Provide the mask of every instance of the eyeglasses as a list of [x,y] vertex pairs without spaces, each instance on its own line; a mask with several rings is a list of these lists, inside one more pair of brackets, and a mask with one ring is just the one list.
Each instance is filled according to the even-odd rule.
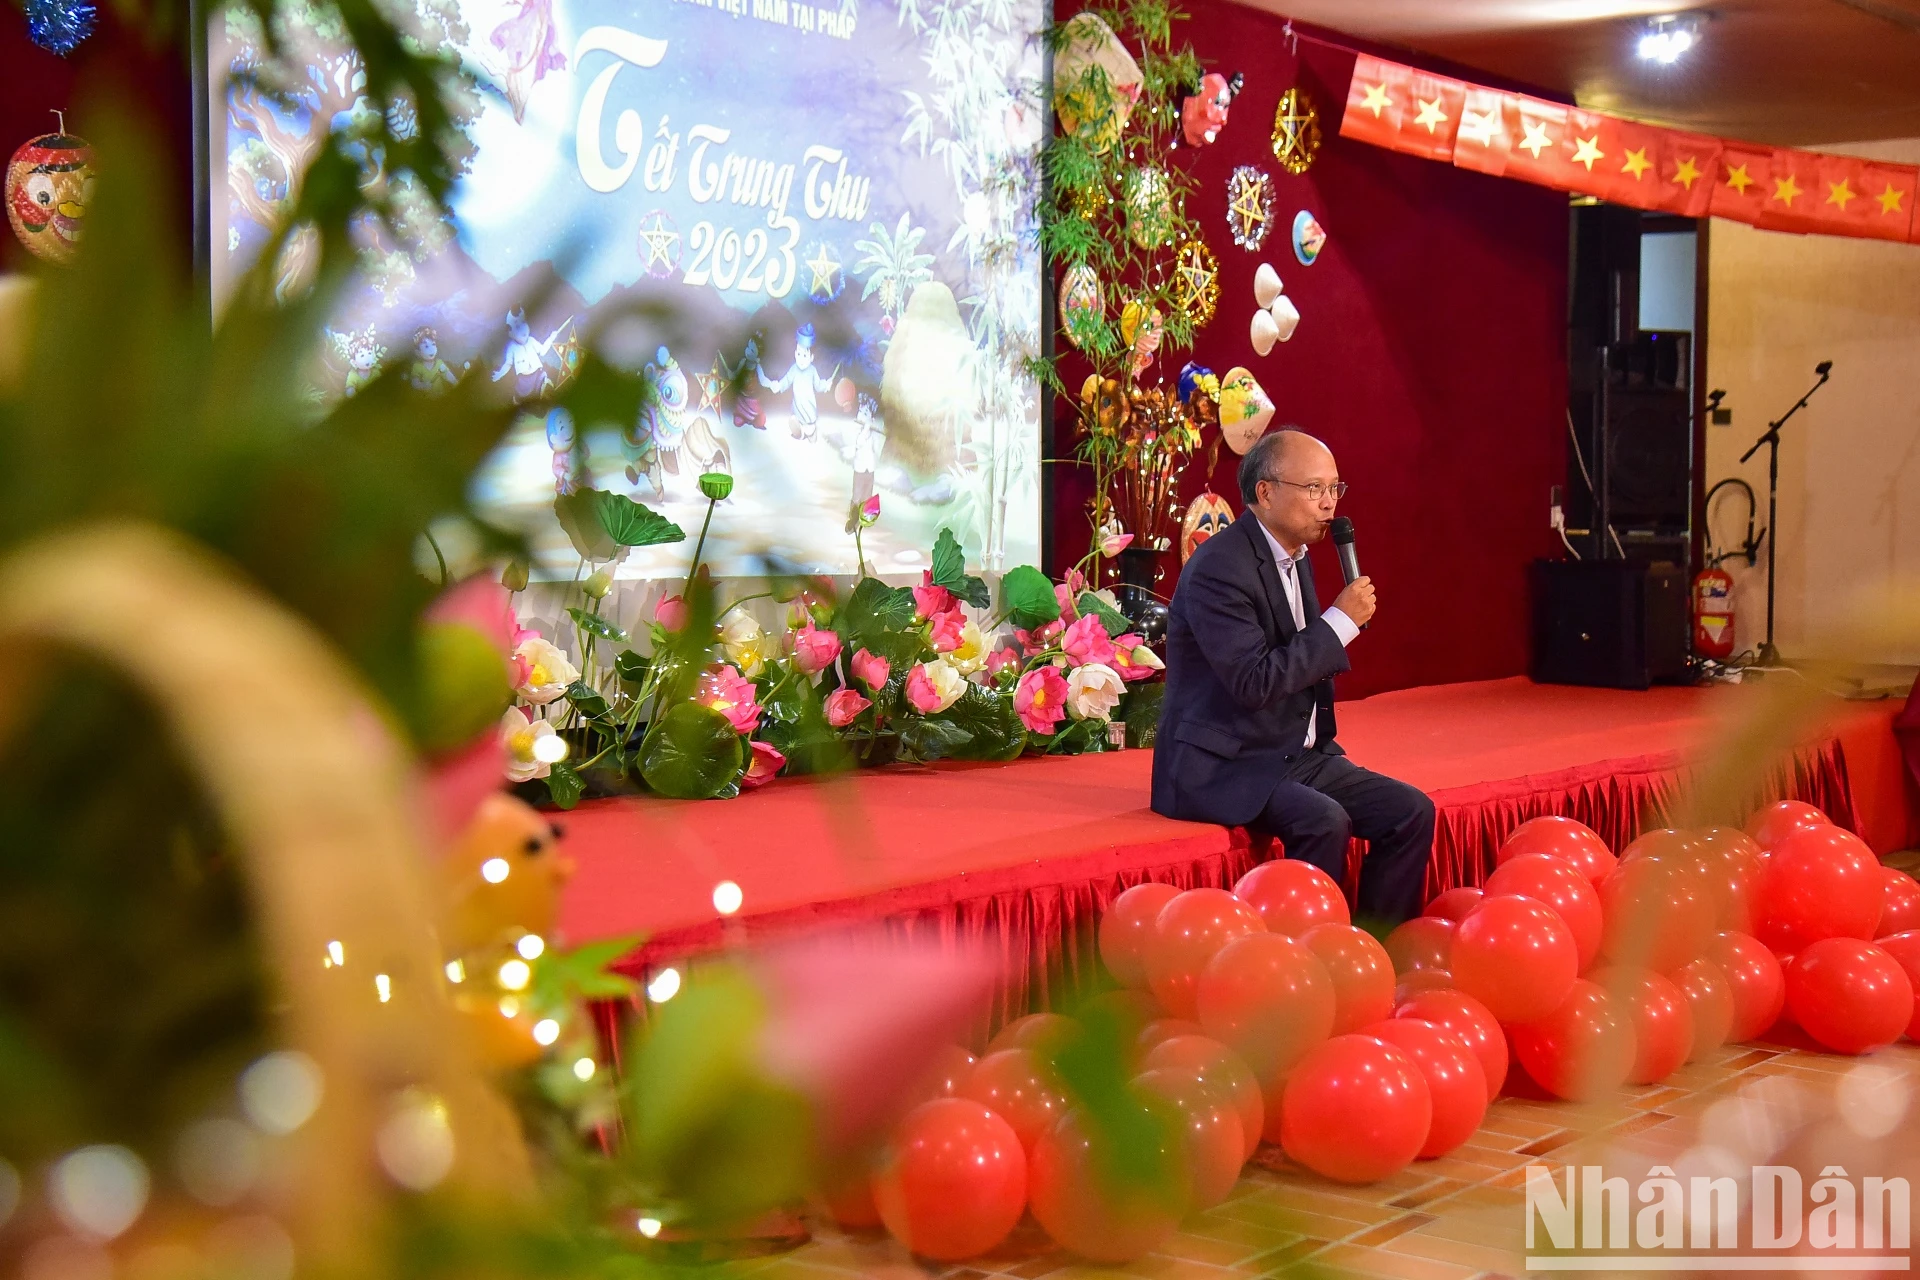
[[1338,482],[1328,485],[1317,482],[1311,483],[1293,482],[1270,476],[1263,478],[1272,483],[1284,484],[1303,489],[1309,501],[1316,503],[1329,496],[1336,501],[1344,497],[1350,487],[1346,482]]

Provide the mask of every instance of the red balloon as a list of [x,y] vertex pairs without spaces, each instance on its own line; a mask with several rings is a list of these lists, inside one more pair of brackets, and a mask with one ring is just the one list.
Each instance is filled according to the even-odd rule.
[[1030,1149],[1039,1134],[1049,1128],[1067,1108],[1065,1098],[1036,1054],[1030,1049],[1016,1048],[991,1052],[977,1061],[959,1095],[984,1106],[1005,1120],[1017,1134],[1023,1147]]
[[1457,923],[1483,898],[1484,890],[1469,886],[1459,886],[1445,891],[1429,902],[1422,915],[1450,920]]
[[1478,1001],[1458,991],[1431,991],[1418,994],[1400,1004],[1395,1011],[1395,1018],[1413,1018],[1432,1023],[1454,1034],[1474,1053],[1482,1068],[1489,1104],[1500,1091],[1508,1074],[1509,1048],[1506,1032],[1488,1009]]
[[1443,1027],[1421,1019],[1396,1017],[1371,1024],[1361,1032],[1396,1046],[1411,1058],[1426,1080],[1432,1104],[1432,1118],[1426,1139],[1418,1153],[1418,1158],[1436,1158],[1459,1147],[1479,1128],[1489,1104],[1489,1091],[1479,1059],[1457,1035]]
[[1761,919],[1757,937],[1776,952],[1799,952],[1809,943],[1831,937],[1849,937],[1865,941],[1874,937],[1886,899],[1886,882],[1877,858],[1859,838],[1837,827],[1827,825],[1794,829],[1778,839],[1760,875],[1758,900]]
[[1149,882],[1128,889],[1115,898],[1102,917],[1099,929],[1099,948],[1102,960],[1116,981],[1127,987],[1144,990],[1148,987],[1144,955],[1159,913],[1180,891],[1175,886]]
[[1299,939],[1318,957],[1332,982],[1335,1010],[1331,1035],[1346,1034],[1390,1016],[1394,1005],[1395,972],[1385,948],[1367,932],[1353,926],[1329,923],[1314,927]]
[[1716,911],[1700,871],[1679,860],[1642,857],[1621,863],[1600,886],[1600,897],[1605,923],[1600,952],[1611,964],[1650,968],[1665,974],[1699,958],[1714,930]]
[[1621,863],[1644,857],[1681,860],[1695,866],[1705,855],[1691,836],[1676,829],[1666,828],[1654,828],[1641,833],[1620,852],[1619,859]]
[[1886,887],[1885,905],[1876,932],[1877,938],[1920,928],[1920,885],[1908,874],[1894,867],[1882,866],[1882,874]]
[[1143,1054],[1149,1052],[1159,1044],[1176,1037],[1205,1036],[1205,1030],[1197,1021],[1162,1017],[1147,1023],[1140,1031],[1134,1041],[1137,1050]]
[[1096,1147],[1086,1124],[1071,1112],[1037,1141],[1030,1162],[1030,1208],[1036,1220],[1058,1244],[1093,1261],[1118,1263],[1128,1261],[1154,1249],[1177,1229],[1184,1207],[1183,1153],[1176,1128],[1165,1125],[1163,1145],[1150,1149],[1153,1168],[1133,1171],[1132,1179],[1116,1176],[1114,1155]]
[[1559,816],[1545,816],[1523,823],[1508,837],[1497,854],[1497,863],[1503,863],[1516,857],[1534,853],[1550,854],[1570,861],[1593,883],[1597,884],[1616,866],[1616,859],[1604,841],[1590,828],[1575,820]]
[[940,1260],[956,1260],[981,1254],[1002,1241],[1020,1219],[1028,1193],[1027,1161],[1020,1140],[1006,1121],[976,1102],[947,1097],[922,1104],[901,1121],[872,1182],[874,1201],[889,1232],[917,1255]]
[[1723,971],[1709,959],[1702,958],[1676,971],[1670,976],[1687,1001],[1692,1015],[1694,1035],[1687,1061],[1700,1061],[1727,1042],[1735,1016],[1735,1008],[1731,988]]
[[1322,963],[1307,945],[1279,934],[1259,933],[1237,939],[1221,949],[1205,969],[1198,984],[1199,1015],[1206,1034],[1234,1048],[1248,1063],[1267,1090],[1309,1050],[1328,1036],[1336,1015],[1336,988]]
[[1572,934],[1556,912],[1532,899],[1513,896],[1488,896],[1456,929],[1449,966],[1458,989],[1480,1001],[1503,1023],[1525,1022],[1548,1015],[1564,1001],[1578,974],[1578,952]]
[[1149,985],[1165,1009],[1175,1017],[1190,1019],[1196,1016],[1195,990],[1200,975],[1214,955],[1231,940],[1266,931],[1260,917],[1251,907],[1225,890],[1206,888],[1185,891],[1162,907],[1144,952]]
[[1434,1109],[1426,1079],[1414,1061],[1400,1048],[1368,1035],[1347,1035],[1329,1039],[1310,1052],[1288,1080],[1282,1102],[1281,1142],[1288,1158],[1326,1177],[1340,1182],[1367,1183],[1390,1177],[1412,1162],[1428,1138]]
[[1133,1080],[1139,1090],[1166,1101],[1181,1113],[1185,1145],[1188,1203],[1192,1211],[1210,1209],[1225,1200],[1237,1181],[1246,1158],[1244,1133],[1240,1116],[1229,1102],[1194,1074],[1174,1067],[1144,1071]]
[[1250,1158],[1258,1148],[1265,1123],[1265,1102],[1259,1083],[1248,1064],[1226,1045],[1202,1035],[1192,1035],[1167,1040],[1155,1047],[1144,1059],[1142,1066],[1145,1070],[1176,1069],[1188,1071],[1229,1099],[1241,1121],[1244,1139],[1244,1159]]
[[1385,947],[1396,972],[1402,974],[1421,969],[1448,969],[1457,921],[1430,915],[1409,919],[1393,929],[1385,940]]
[[1903,966],[1877,945],[1851,937],[1831,937],[1813,942],[1800,952],[1786,973],[1787,1004],[1799,1025],[1818,1043],[1839,1053],[1859,1054],[1891,1043],[1905,1033],[1913,1019],[1915,1004],[1914,986]]
[[1625,1082],[1635,1063],[1636,1049],[1633,1027],[1629,1015],[1597,984],[1581,978],[1560,1005],[1546,1017],[1511,1028],[1512,1051],[1527,1073],[1551,1095],[1572,1100],[1590,1100],[1615,1091]]
[[949,1045],[938,1051],[921,1094],[922,1098],[958,1096],[977,1061],[973,1055],[958,1045]]
[[1721,932],[1710,941],[1706,956],[1725,977],[1734,1007],[1734,1016],[1727,1038],[1730,1043],[1746,1042],[1763,1033],[1778,1020],[1785,1000],[1784,979],[1779,959],[1755,938],[1736,932]]
[[[1909,931],[1880,938],[1876,944],[1905,971],[1916,992],[1920,993],[1920,931]],[[1909,1040],[1920,1039],[1920,994],[1917,995],[1915,1010],[1904,1033]]]
[[[1087,1002],[1081,1015],[1088,1020],[1105,1019],[1113,1025],[1122,1039],[1132,1044],[1146,1027],[1161,1016],[1157,1001],[1147,992],[1131,989],[1108,990]],[[1135,1045],[1133,1056],[1137,1057],[1141,1050]]]
[[1281,858],[1258,865],[1244,875],[1234,886],[1233,894],[1257,910],[1269,931],[1295,937],[1322,923],[1350,924],[1350,911],[1339,883],[1318,867],[1300,860]]
[[1635,1085],[1661,1082],[1679,1068],[1692,1055],[1695,1033],[1691,1006],[1680,985],[1660,974],[1644,968],[1603,967],[1589,975],[1628,1016],[1634,1035],[1635,1055],[1626,1081]]
[[1760,844],[1741,829],[1723,826],[1710,826],[1691,833],[1694,842],[1704,854],[1722,859],[1749,862],[1763,851]]
[[1831,820],[1818,808],[1800,801],[1781,800],[1763,808],[1750,817],[1745,830],[1763,850],[1771,850],[1793,831],[1802,828],[1829,825]]
[[1454,985],[1451,973],[1443,969],[1416,969],[1399,976],[1395,990],[1394,1001],[1396,1007],[1419,993],[1434,990],[1454,990]]
[[1042,1012],[1022,1016],[1007,1024],[992,1038],[987,1047],[988,1054],[1011,1048],[1042,1049],[1050,1043],[1058,1043],[1061,1037],[1073,1031],[1073,1021],[1058,1013]]
[[1528,854],[1515,857],[1499,865],[1486,882],[1485,891],[1488,895],[1510,894],[1532,899],[1556,911],[1571,933],[1577,950],[1579,970],[1585,972],[1598,954],[1603,928],[1600,900],[1587,878],[1567,860],[1544,854]]

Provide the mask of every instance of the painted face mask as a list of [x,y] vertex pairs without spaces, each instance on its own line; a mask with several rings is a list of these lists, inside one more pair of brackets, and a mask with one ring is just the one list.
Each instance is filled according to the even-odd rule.
[[1233,513],[1225,499],[1209,490],[1201,493],[1190,503],[1183,522],[1181,546],[1181,557],[1183,565],[1199,545],[1215,534],[1225,529],[1233,520]]
[[87,207],[93,196],[94,179],[91,149],[82,139],[62,134],[47,134],[31,139],[14,152],[5,173],[4,194],[8,219],[19,241],[36,256],[59,265],[71,265],[77,254]]

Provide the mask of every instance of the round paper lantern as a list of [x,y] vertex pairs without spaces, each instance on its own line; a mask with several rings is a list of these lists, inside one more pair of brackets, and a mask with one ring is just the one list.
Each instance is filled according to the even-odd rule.
[[1869,941],[1875,935],[1886,898],[1886,881],[1877,858],[1860,839],[1836,826],[1802,826],[1786,833],[1775,842],[1760,874],[1758,893],[1760,925],[1757,937],[1777,953],[1798,952],[1812,942],[1837,936]]
[[37,257],[61,266],[71,265],[78,255],[87,208],[93,197],[94,179],[91,148],[81,139],[57,132],[29,139],[14,152],[5,172],[4,195],[9,223],[20,242]]
[[1233,894],[1257,910],[1268,931],[1296,938],[1321,923],[1351,924],[1350,910],[1338,883],[1323,870],[1303,860],[1282,858],[1255,866],[1234,885]]
[[1421,914],[1459,922],[1482,898],[1485,892],[1478,887],[1460,886],[1445,891],[1429,902]]
[[1490,1103],[1503,1086],[1508,1073],[1509,1047],[1506,1032],[1485,1006],[1459,991],[1430,991],[1417,994],[1399,1004],[1395,1012],[1395,1018],[1416,1018],[1441,1027],[1458,1037],[1475,1055],[1481,1066]]
[[1402,975],[1422,969],[1448,969],[1457,925],[1456,921],[1438,916],[1426,915],[1404,921],[1390,932],[1384,945],[1396,972]]
[[1631,1019],[1601,987],[1582,978],[1548,1016],[1510,1028],[1512,1052],[1525,1070],[1543,1089],[1557,1097],[1579,1101],[1595,1099],[1619,1089],[1631,1073],[1637,1054]]
[[1014,1048],[988,1053],[977,1062],[961,1088],[959,1096],[986,1107],[1010,1125],[1026,1149],[1066,1111],[1066,1100],[1033,1050]]
[[1040,1049],[1055,1043],[1073,1032],[1073,1021],[1063,1015],[1047,1011],[1023,1016],[1007,1024],[988,1043],[988,1054],[1010,1048]]
[[1580,970],[1584,972],[1592,963],[1599,950],[1603,928],[1600,899],[1585,875],[1566,859],[1544,854],[1523,854],[1499,864],[1485,884],[1486,895],[1511,894],[1535,900],[1552,909],[1566,925],[1574,940]]
[[1395,970],[1383,945],[1363,930],[1344,924],[1324,924],[1311,929],[1300,939],[1320,961],[1332,982],[1335,1008],[1331,1035],[1342,1035],[1389,1017],[1394,1006]]
[[1178,1069],[1192,1073],[1230,1100],[1241,1122],[1244,1140],[1244,1159],[1250,1158],[1258,1147],[1265,1124],[1265,1105],[1262,1090],[1250,1067],[1226,1045],[1201,1035],[1174,1038],[1163,1042],[1148,1053],[1141,1065],[1145,1070]]
[[1616,859],[1604,841],[1590,828],[1575,820],[1559,816],[1543,816],[1521,824],[1506,840],[1497,854],[1497,862],[1504,862],[1526,854],[1543,853],[1564,858],[1572,863],[1596,885],[1616,866]]
[[1421,1070],[1404,1051],[1370,1035],[1347,1035],[1326,1040],[1303,1059],[1288,1080],[1282,1101],[1281,1143],[1288,1157],[1325,1177],[1346,1183],[1368,1183],[1387,1178],[1405,1168],[1418,1155],[1430,1132],[1433,1113],[1431,1095]]
[[1702,958],[1676,971],[1670,976],[1687,1001],[1692,1015],[1694,1034],[1688,1061],[1700,1061],[1727,1042],[1735,1016],[1735,1008],[1729,983],[1724,973],[1710,959]]
[[1417,1154],[1419,1158],[1437,1158],[1455,1149],[1472,1136],[1484,1118],[1490,1095],[1480,1061],[1457,1035],[1436,1024],[1421,1019],[1396,1017],[1371,1024],[1361,1032],[1396,1046],[1415,1063],[1427,1083],[1433,1113],[1426,1139]]
[[1145,969],[1144,948],[1151,937],[1159,912],[1181,892],[1174,886],[1149,882],[1131,887],[1113,900],[1100,922],[1099,945],[1102,960],[1113,977],[1124,986],[1144,990],[1149,986]]
[[1622,863],[1601,883],[1599,892],[1605,923],[1600,952],[1613,964],[1650,968],[1666,974],[1699,957],[1713,933],[1716,913],[1701,874],[1682,862],[1644,857]]
[[1920,928],[1920,885],[1908,874],[1894,867],[1882,866],[1882,877],[1886,887],[1885,903],[1876,932],[1877,936],[1883,937]]
[[978,1103],[955,1097],[925,1102],[902,1119],[873,1180],[873,1197],[888,1231],[916,1254],[939,1260],[959,1260],[987,1251],[1008,1235],[1021,1216],[1028,1193],[1027,1163],[1020,1140],[1006,1121]]
[[[1880,938],[1876,944],[1905,971],[1916,992],[1920,993],[1920,931],[1909,931]],[[1920,994],[1917,995],[1915,1009],[1905,1031],[1906,1037],[1911,1040],[1920,1039]]]
[[1860,1054],[1891,1043],[1906,1032],[1915,1014],[1914,987],[1905,969],[1888,953],[1870,942],[1851,937],[1830,937],[1807,944],[1785,973],[1787,1004],[1797,1022],[1816,1042],[1839,1053]]
[[1226,890],[1203,888],[1185,891],[1167,902],[1156,918],[1154,932],[1145,949],[1145,968],[1152,991],[1170,1015],[1191,1020],[1196,1014],[1195,991],[1201,971],[1219,950],[1232,940],[1265,931],[1259,916],[1253,909]]
[[1549,1015],[1565,1000],[1578,974],[1578,951],[1569,929],[1553,910],[1531,899],[1512,896],[1488,896],[1456,928],[1449,965],[1457,987],[1485,1005],[1501,1023],[1526,1022]]
[[1029,1206],[1036,1220],[1059,1245],[1095,1262],[1122,1263],[1151,1251],[1175,1231],[1184,1212],[1184,1155],[1178,1130],[1155,1113],[1160,1139],[1144,1153],[1150,1167],[1118,1171],[1116,1154],[1097,1144],[1081,1117],[1071,1112],[1037,1141],[1031,1159]]
[[1765,806],[1751,817],[1745,829],[1763,850],[1771,850],[1791,832],[1802,828],[1830,825],[1830,819],[1819,809],[1803,802],[1784,800]]
[[1762,943],[1749,935],[1722,931],[1709,942],[1706,956],[1726,979],[1734,1007],[1734,1017],[1728,1033],[1728,1042],[1745,1043],[1763,1033],[1778,1020],[1785,1001],[1784,980],[1780,962]]
[[1679,984],[1649,969],[1606,967],[1594,971],[1590,976],[1626,1013],[1634,1032],[1635,1056],[1626,1082],[1646,1085],[1664,1080],[1688,1060],[1693,1051],[1694,1033],[1692,1007]]
[[1211,1208],[1225,1200],[1237,1181],[1246,1157],[1242,1122],[1233,1105],[1194,1074],[1175,1068],[1150,1069],[1135,1077],[1133,1085],[1142,1092],[1165,1101],[1179,1112],[1185,1151],[1187,1202],[1193,1212]]
[[1320,960],[1304,943],[1264,931],[1234,940],[1216,954],[1199,979],[1197,994],[1200,1022],[1208,1035],[1230,1046],[1248,1062],[1266,1089],[1302,1056],[1329,1035],[1336,1015],[1336,987]]

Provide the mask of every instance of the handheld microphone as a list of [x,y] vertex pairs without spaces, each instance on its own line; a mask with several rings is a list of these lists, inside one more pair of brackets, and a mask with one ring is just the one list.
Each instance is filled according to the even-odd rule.
[[1826,360],[1817,364],[1815,371],[1818,376],[1824,378],[1829,374],[1833,364],[1832,360]]
[[[1335,547],[1345,583],[1350,584],[1362,575],[1358,564],[1353,523],[1348,517],[1340,516],[1333,519],[1330,524],[1330,534]],[[1360,629],[1365,629],[1366,624],[1362,624]]]

